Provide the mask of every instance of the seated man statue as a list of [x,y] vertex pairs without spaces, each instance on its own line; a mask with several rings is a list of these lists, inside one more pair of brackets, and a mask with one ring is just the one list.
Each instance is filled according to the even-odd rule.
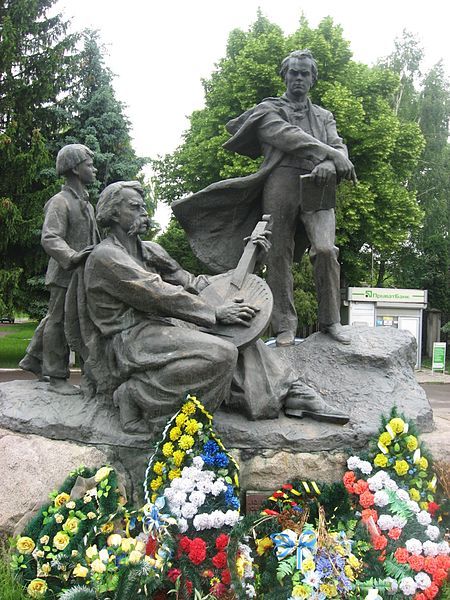
[[255,308],[243,302],[228,302],[215,308],[204,301],[198,294],[213,279],[203,275],[196,277],[183,269],[157,243],[140,241],[139,234],[145,233],[149,224],[142,188],[137,181],[112,183],[101,193],[97,208],[97,221],[100,226],[109,228],[110,235],[96,246],[86,263],[84,278],[89,316],[99,334],[87,361],[87,371],[92,375],[99,374],[96,383],[98,393],[112,392],[115,405],[119,407],[121,427],[130,434],[148,432],[148,424],[160,426],[176,411],[187,392],[196,394],[209,412],[214,412],[223,404],[244,413],[251,419],[276,418],[282,405],[295,416],[305,416],[342,423],[349,419],[326,405],[322,399],[294,377],[261,340],[241,352],[230,342],[206,332],[218,322],[245,325],[255,316]]

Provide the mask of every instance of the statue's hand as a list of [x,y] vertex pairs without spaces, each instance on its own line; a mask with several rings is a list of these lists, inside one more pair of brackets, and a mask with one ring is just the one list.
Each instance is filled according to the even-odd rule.
[[245,245],[250,239],[254,245],[257,246],[260,251],[265,254],[270,250],[271,246],[271,242],[269,238],[272,234],[271,230],[265,230],[264,232],[244,238]]
[[355,183],[357,183],[357,179],[355,169],[353,163],[341,152],[335,149],[330,148],[330,159],[333,161],[336,171],[340,178],[352,180]]
[[71,263],[73,266],[77,266],[86,260],[89,255],[92,251],[94,247],[95,246],[91,245],[86,247],[82,250],[72,255],[70,259]]
[[232,302],[228,302],[216,308],[216,319],[222,323],[231,325],[234,324],[240,324],[249,327],[251,319],[253,319],[259,310],[257,307],[243,303],[243,299],[237,298]]
[[326,160],[316,166],[311,173],[311,177],[316,184],[320,186],[324,186],[336,173],[336,169],[333,160]]

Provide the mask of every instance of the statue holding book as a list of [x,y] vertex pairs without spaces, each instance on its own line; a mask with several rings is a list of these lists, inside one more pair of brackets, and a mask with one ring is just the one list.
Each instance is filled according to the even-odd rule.
[[251,158],[265,156],[259,171],[249,176],[218,182],[193,195],[173,203],[173,211],[186,231],[195,253],[212,271],[221,272],[235,267],[239,259],[237,242],[251,232],[263,213],[272,215],[272,247],[267,258],[267,280],[274,297],[272,328],[279,346],[293,345],[297,326],[297,317],[293,300],[293,280],[291,270],[293,260],[299,260],[308,247],[313,269],[318,300],[318,316],[321,330],[342,343],[349,343],[349,338],[340,323],[340,268],[335,240],[335,183],[344,178],[356,181],[354,166],[348,158],[347,149],[337,132],[335,120],[330,112],[311,103],[307,93],[317,80],[317,65],[310,51],[294,51],[283,60],[280,73],[286,84],[286,93],[278,98],[268,98],[226,125],[232,136],[223,147]]

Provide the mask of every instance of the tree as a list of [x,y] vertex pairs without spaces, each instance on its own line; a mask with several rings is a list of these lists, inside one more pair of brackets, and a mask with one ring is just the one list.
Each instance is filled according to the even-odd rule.
[[30,279],[42,272],[46,259],[39,242],[43,205],[56,190],[52,156],[48,150],[68,120],[61,95],[69,89],[73,76],[76,36],[66,34],[67,24],[59,15],[47,18],[47,12],[56,0],[0,0],[0,7],[0,270],[0,311],[12,311],[14,307],[34,310],[39,308],[39,299],[31,295],[37,306],[30,305]]
[[351,158],[355,163],[360,183],[355,188],[346,183],[340,185],[338,203],[338,236],[345,283],[356,285],[369,282],[373,255],[378,257],[376,279],[373,283],[384,284],[385,266],[408,238],[410,232],[419,226],[422,214],[410,181],[423,145],[423,139],[417,124],[403,118],[389,105],[389,98],[399,91],[400,79],[396,73],[380,67],[373,68],[352,61],[349,43],[342,37],[342,29],[329,18],[324,19],[315,30],[311,28],[305,18],[301,18],[299,27],[293,35],[285,37],[279,27],[271,23],[259,12],[256,21],[249,31],[234,30],[229,37],[226,53],[209,79],[203,82],[205,93],[205,108],[193,113],[182,144],[174,153],[156,161],[154,165],[159,177],[158,196],[170,202],[220,179],[245,175],[255,171],[260,163],[225,151],[221,146],[228,136],[224,128],[225,123],[267,96],[279,95],[285,88],[278,74],[280,62],[288,52],[300,48],[311,48],[319,66],[319,81],[312,91],[312,101],[333,111],[339,130],[349,147]]

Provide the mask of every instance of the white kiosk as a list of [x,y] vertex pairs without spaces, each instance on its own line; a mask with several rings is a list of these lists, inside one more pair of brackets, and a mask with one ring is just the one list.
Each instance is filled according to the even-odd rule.
[[408,330],[413,334],[417,342],[417,354],[416,367],[420,369],[421,361],[422,329],[423,321],[423,311],[427,306],[427,290],[378,288],[350,287],[345,292],[343,322],[352,325],[367,325],[371,327],[385,326]]

